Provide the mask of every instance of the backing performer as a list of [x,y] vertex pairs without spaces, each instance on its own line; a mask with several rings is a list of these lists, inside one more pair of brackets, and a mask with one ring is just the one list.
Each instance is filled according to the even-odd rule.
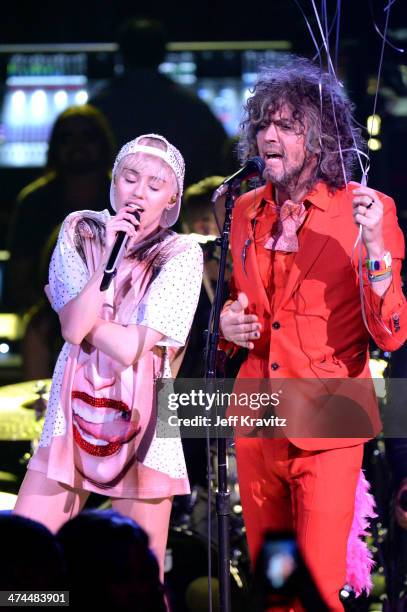
[[[200,292],[202,272],[202,251],[198,244],[187,236],[180,236],[168,229],[178,218],[183,188],[184,161],[179,151],[160,135],[148,134],[127,143],[120,151],[113,167],[110,199],[116,213],[113,217],[108,212],[82,211],[70,214],[64,222],[51,260],[47,293],[54,309],[58,312],[65,343],[55,367],[47,412],[39,446],[29,463],[27,473],[20,490],[14,512],[42,522],[54,532],[65,522],[80,511],[91,491],[111,497],[114,509],[133,518],[150,536],[150,544],[159,561],[162,579],[172,495],[189,493],[189,485],[180,438],[164,439],[156,436],[155,380],[162,377],[171,377],[170,361],[186,341]],[[125,255],[108,290],[101,292],[100,286],[107,260],[118,231],[128,234]],[[132,213],[136,208],[140,214],[140,222]]]
[[[221,329],[225,340],[250,351],[239,372],[239,378],[276,379],[364,379],[371,386],[368,358],[369,334],[363,321],[362,302],[373,339],[384,350],[397,350],[407,336],[407,311],[401,287],[400,272],[404,251],[404,239],[397,222],[395,203],[390,197],[349,180],[357,156],[355,148],[363,146],[362,138],[353,123],[350,103],[337,83],[306,59],[292,57],[283,68],[264,68],[258,79],[253,96],[248,99],[240,144],[243,162],[255,154],[265,160],[265,185],[241,196],[236,202],[231,233],[231,247],[234,265],[231,298],[221,314]],[[365,436],[290,437],[289,433],[280,439],[236,437],[236,447],[239,484],[251,558],[256,559],[265,530],[294,529],[303,555],[330,610],[344,610],[337,595],[345,582],[347,545],[355,509],[355,495],[359,481]],[[360,298],[356,242],[360,225],[362,229],[364,302]],[[381,428],[373,392],[374,405],[369,414],[373,437]]]

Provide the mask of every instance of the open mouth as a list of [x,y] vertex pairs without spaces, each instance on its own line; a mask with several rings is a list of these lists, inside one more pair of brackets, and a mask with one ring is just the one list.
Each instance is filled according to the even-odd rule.
[[140,213],[144,212],[145,210],[141,205],[133,201],[126,201],[125,205],[133,207],[136,210]]
[[283,157],[283,155],[279,153],[275,152],[271,152],[273,153],[266,153],[265,155],[265,159],[267,160],[282,159]]
[[122,401],[109,398],[95,398],[82,391],[72,391],[72,404],[74,435],[75,440],[82,449],[92,455],[99,456],[108,456],[114,454],[125,444],[131,441],[141,430],[137,421],[132,421],[130,408]]

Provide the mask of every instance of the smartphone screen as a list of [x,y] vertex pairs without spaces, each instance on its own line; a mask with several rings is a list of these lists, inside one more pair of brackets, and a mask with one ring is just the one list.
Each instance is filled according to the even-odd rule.
[[294,539],[283,539],[269,540],[265,542],[264,550],[265,572],[268,582],[271,588],[276,591],[284,590],[284,588],[298,567],[298,552],[297,545]]

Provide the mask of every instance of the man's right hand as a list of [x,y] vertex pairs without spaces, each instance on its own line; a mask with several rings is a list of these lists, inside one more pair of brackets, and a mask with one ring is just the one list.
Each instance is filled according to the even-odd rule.
[[232,302],[226,304],[221,314],[220,321],[220,328],[225,339],[232,342],[237,345],[249,349],[253,349],[254,345],[252,341],[260,337],[261,326],[256,315],[252,314],[245,314],[245,310],[248,306],[248,299],[245,293],[238,293],[238,299]]

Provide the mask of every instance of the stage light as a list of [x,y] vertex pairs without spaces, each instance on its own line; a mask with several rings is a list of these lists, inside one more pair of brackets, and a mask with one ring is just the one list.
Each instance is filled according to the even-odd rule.
[[0,354],[7,354],[9,352],[10,348],[10,346],[6,343],[2,342],[4,343],[0,343]]
[[23,111],[26,101],[26,96],[23,90],[16,90],[12,95],[12,101],[13,111],[16,113],[20,113]]
[[214,241],[218,238],[217,237],[216,235],[206,235],[195,233],[193,233],[188,234],[188,235],[199,243],[201,244],[205,244],[208,242]]
[[46,114],[47,100],[46,94],[44,90],[38,89],[32,94],[31,99],[31,107],[32,115],[38,118]]
[[375,389],[376,396],[382,399],[386,397],[386,386],[384,376],[384,372],[387,366],[388,366],[388,362],[383,359],[375,358],[369,358],[369,366]]
[[23,318],[13,313],[0,313],[0,337],[4,339],[13,340],[17,340],[21,338],[24,332]]
[[54,102],[56,107],[61,110],[65,109],[68,104],[68,97],[66,91],[62,90],[60,90],[55,93],[54,98]]
[[380,134],[381,126],[381,118],[379,115],[375,114],[374,115],[370,115],[367,119],[367,129],[368,133],[372,136],[376,136]]
[[373,151],[377,151],[381,149],[382,145],[381,141],[379,139],[375,138],[370,138],[368,141],[368,148]]
[[15,504],[17,500],[17,496],[13,494],[5,492],[0,492],[0,511],[14,510]]
[[86,104],[88,100],[88,93],[84,90],[79,90],[75,95],[75,100],[76,104],[81,105]]

